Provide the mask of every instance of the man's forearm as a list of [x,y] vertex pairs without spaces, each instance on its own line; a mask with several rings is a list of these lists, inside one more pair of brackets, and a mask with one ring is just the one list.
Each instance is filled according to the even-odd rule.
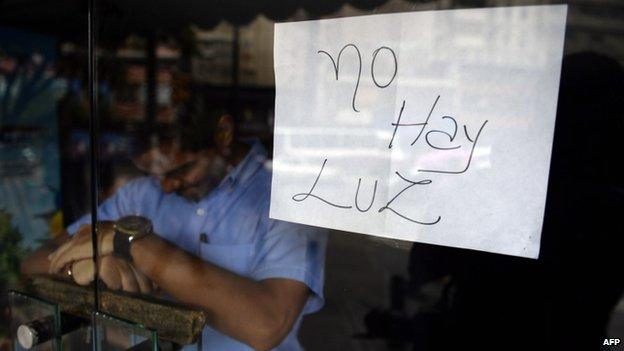
[[20,269],[21,273],[26,275],[39,274],[47,274],[50,266],[50,261],[47,256],[52,253],[57,247],[69,239],[68,233],[64,233],[56,239],[48,241],[28,256],[21,262]]
[[34,252],[28,256],[22,261],[20,265],[20,269],[21,273],[26,275],[41,274],[47,274],[50,266],[50,262],[47,256],[54,251],[52,247],[41,247]]
[[135,266],[162,288],[174,297],[183,302],[201,307],[209,313],[209,324],[216,329],[248,344],[257,349],[269,349],[278,345],[290,330],[303,306],[306,299],[296,297],[302,295],[307,297],[308,289],[303,283],[281,279],[269,280],[258,282],[235,274],[191,255],[155,235],[151,235],[133,243],[131,251]]

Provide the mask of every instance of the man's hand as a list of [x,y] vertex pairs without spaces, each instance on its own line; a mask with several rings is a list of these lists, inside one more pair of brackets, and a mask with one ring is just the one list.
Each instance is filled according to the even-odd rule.
[[[91,237],[91,225],[82,225],[75,234],[69,241],[65,243],[54,252],[47,257],[51,261],[48,273],[59,273],[69,264],[81,260],[93,258],[93,253]],[[98,222],[97,232],[98,234],[98,250],[100,256],[105,256],[113,252],[113,248],[114,226],[114,222]]]
[[[99,277],[106,285],[110,290],[122,290],[127,292],[148,294],[154,289],[151,281],[131,264],[125,260],[111,255],[100,257],[99,264]],[[94,278],[94,264],[92,259],[89,258],[78,261],[72,263],[71,269],[73,278],[76,283],[80,285],[86,285],[92,282]]]
[[[133,280],[135,268],[176,299],[188,304],[202,307],[211,313],[208,322],[213,328],[247,344],[257,350],[269,350],[279,345],[288,334],[297,320],[310,294],[309,288],[301,282],[284,278],[266,279],[258,281],[241,276],[192,255],[154,234],[149,234],[140,240],[134,241],[130,248],[134,264],[129,266],[122,259],[110,264],[102,264],[100,277],[111,289],[120,288],[142,290],[141,281]],[[90,227],[86,226],[80,229],[69,242],[65,243],[49,257],[51,261],[50,272],[60,272],[69,264],[86,259],[92,260],[92,248]],[[100,260],[107,261],[114,257],[110,256],[113,250],[114,224],[110,222],[98,223],[98,233]],[[86,277],[92,277],[93,273],[87,271]],[[86,279],[80,275],[77,280]],[[76,270],[82,264],[77,264]]]

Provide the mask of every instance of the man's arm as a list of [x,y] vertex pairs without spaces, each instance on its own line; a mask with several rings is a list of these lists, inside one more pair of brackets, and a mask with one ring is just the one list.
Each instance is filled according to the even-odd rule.
[[[172,245],[155,235],[139,240],[130,248],[135,265],[159,286],[176,298],[187,303],[203,307],[209,312],[209,324],[216,329],[248,344],[256,349],[267,350],[277,346],[290,331],[304,306],[309,294],[308,286],[300,282],[288,279],[267,279],[260,282],[245,278],[195,257]],[[167,264],[162,264],[162,257],[167,257]]]
[[[91,214],[86,214],[74,222],[59,236],[55,239],[47,242],[22,261],[20,269],[22,274],[42,274],[49,273],[50,269],[50,261],[47,257],[54,252],[57,248],[71,239],[73,234],[78,234],[84,232],[91,233]],[[127,183],[112,196],[105,200],[98,208],[98,218],[105,220],[112,220],[121,217],[122,213],[132,213],[134,204],[131,197],[127,196],[128,192],[140,193],[141,183],[132,181]],[[90,235],[86,239],[90,240]]]
[[[259,350],[268,350],[279,345],[292,328],[303,308],[311,291],[304,283],[289,279],[274,278],[257,281],[240,276],[196,257],[184,251],[155,235],[149,235],[132,243],[131,250],[134,266],[169,294],[183,302],[201,307],[208,312],[208,323],[214,328]],[[89,241],[77,236],[52,255],[52,270],[57,271],[70,262],[91,256]],[[100,231],[103,236],[101,248],[103,255],[112,252],[112,230]]]
[[65,230],[63,233],[56,238],[51,240],[49,240],[22,261],[20,265],[20,270],[22,274],[28,275],[49,273],[50,265],[50,261],[47,257],[61,245],[68,241],[70,237]]

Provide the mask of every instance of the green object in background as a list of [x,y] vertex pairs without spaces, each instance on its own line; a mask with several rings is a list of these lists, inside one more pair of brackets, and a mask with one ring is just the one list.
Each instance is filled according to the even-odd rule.
[[0,345],[9,332],[5,317],[8,309],[7,296],[8,289],[18,281],[20,274],[20,262],[24,255],[24,250],[20,247],[21,235],[17,228],[12,223],[12,216],[5,211],[0,210]]
[[0,210],[0,248],[2,248],[0,252],[0,286],[7,287],[17,282],[19,275],[20,261],[24,254],[23,250],[20,246],[21,236],[17,228],[12,225],[12,218],[10,214],[4,211]]

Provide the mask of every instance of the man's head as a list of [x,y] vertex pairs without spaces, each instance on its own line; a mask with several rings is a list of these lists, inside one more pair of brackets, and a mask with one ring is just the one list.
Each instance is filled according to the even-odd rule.
[[169,136],[162,137],[152,146],[135,158],[135,163],[139,169],[150,175],[157,177],[165,193],[175,193],[189,200],[196,201],[205,196],[220,183],[232,166],[232,162],[234,138],[234,119],[228,115],[223,115],[218,119],[215,127],[210,129],[209,134],[200,134],[200,130],[192,128],[181,129]]
[[174,192],[183,197],[190,200],[197,201],[203,197],[216,187],[225,176],[228,168],[226,161],[213,150],[203,150],[198,152],[182,151],[185,155],[186,163],[175,163],[171,164],[171,168],[161,174],[157,175],[159,179],[164,192],[169,193]]

